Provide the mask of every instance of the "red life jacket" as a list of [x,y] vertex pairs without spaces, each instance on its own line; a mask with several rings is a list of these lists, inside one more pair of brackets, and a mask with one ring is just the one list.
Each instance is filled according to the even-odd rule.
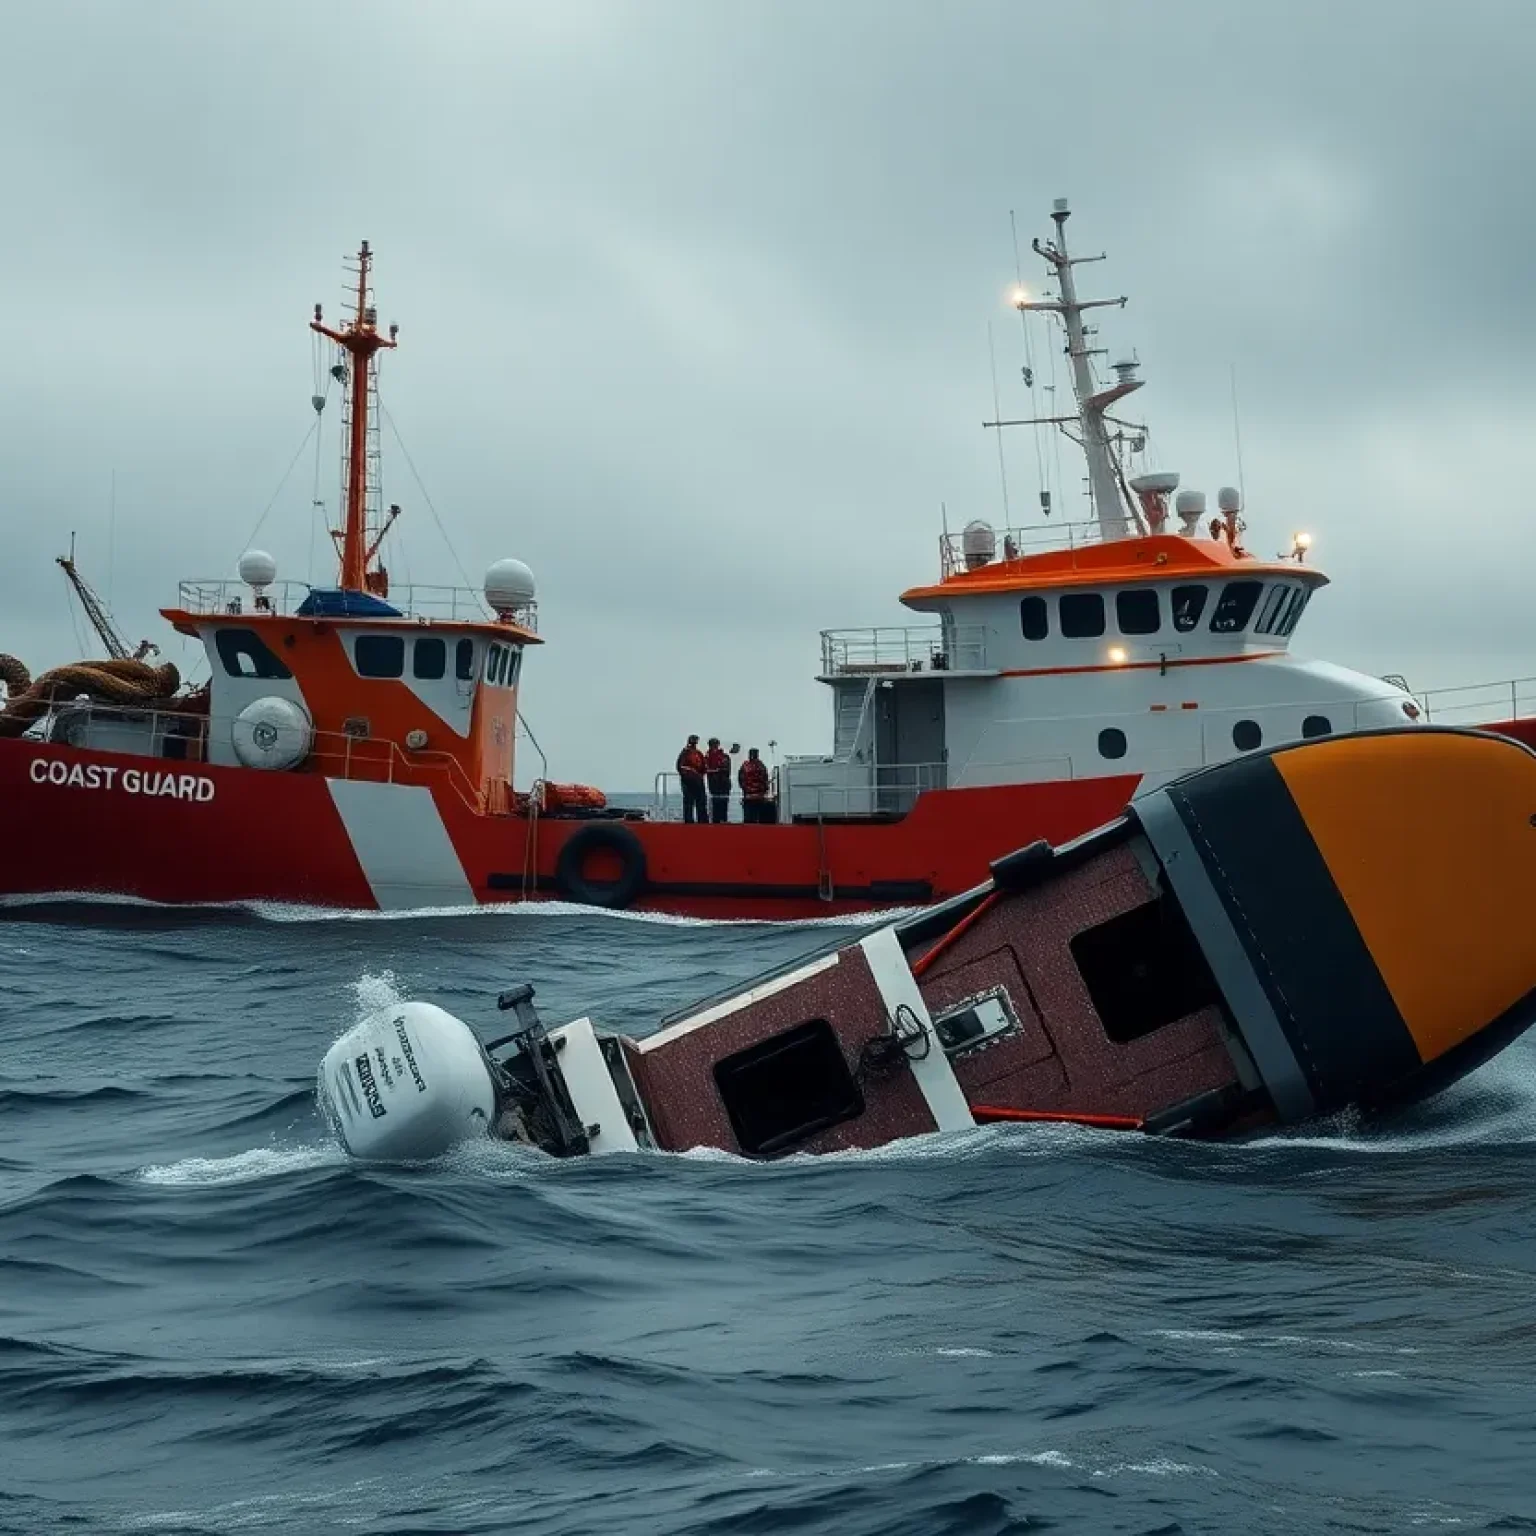
[[680,776],[687,778],[701,777],[705,767],[704,755],[695,747],[686,746],[678,756],[676,768]]
[[728,791],[731,762],[729,755],[722,748],[713,748],[707,754],[704,760],[704,770],[712,781],[718,779],[722,781],[721,786],[722,791]]
[[763,798],[767,796],[770,779],[767,766],[760,759],[748,759],[743,762],[738,774],[738,782],[745,798]]

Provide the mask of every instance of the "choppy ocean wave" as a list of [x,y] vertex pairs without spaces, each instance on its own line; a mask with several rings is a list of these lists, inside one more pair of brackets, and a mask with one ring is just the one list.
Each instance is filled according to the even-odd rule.
[[488,1027],[497,989],[528,978],[551,1020],[585,1013],[638,1032],[675,1007],[821,942],[800,929],[629,922],[587,912],[291,922],[254,912],[166,913],[78,906],[8,913],[0,950],[0,1530],[23,1532],[445,1532],[891,1533],[1536,1531],[1536,1043],[1524,1042],[1441,1099],[1384,1125],[1339,1121],[1271,1140],[1205,1147],[1064,1127],[989,1127],[864,1153],[757,1165],[717,1154],[637,1155],[571,1164],[488,1143],[415,1168],[357,1165],[332,1145],[312,1101],[315,1063],[354,1019],[401,996],[424,996]]

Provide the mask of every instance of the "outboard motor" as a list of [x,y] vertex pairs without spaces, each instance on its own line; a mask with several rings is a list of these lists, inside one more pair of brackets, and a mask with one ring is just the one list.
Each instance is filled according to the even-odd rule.
[[431,1159],[461,1142],[490,1134],[496,1118],[499,1098],[496,1074],[479,1040],[466,1024],[437,1006],[408,1001],[376,1013],[350,1029],[333,1044],[321,1062],[317,1091],[321,1106],[347,1153],[362,1159],[410,1161]]
[[533,1005],[533,988],[523,985],[500,995],[497,1006],[516,1015],[518,1028],[485,1046],[469,1025],[434,1005],[411,1001],[378,1012],[336,1040],[321,1062],[317,1090],[320,1105],[346,1152],[362,1160],[423,1161],[439,1156],[456,1145],[488,1136],[525,1143],[558,1157],[635,1149],[650,1144],[649,1129],[617,1040],[599,1038],[586,1018],[549,1033]]

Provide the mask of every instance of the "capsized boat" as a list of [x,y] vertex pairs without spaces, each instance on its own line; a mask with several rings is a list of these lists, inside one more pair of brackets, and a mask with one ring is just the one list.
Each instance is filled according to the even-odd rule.
[[1221,1137],[1257,1132],[1351,1109],[1373,1112],[1425,1098],[1466,1075],[1536,1022],[1536,752],[1497,734],[1427,727],[1303,742],[1199,771],[1138,799],[1110,824],[1058,848],[1038,841],[994,863],[988,883],[910,919],[886,925],[688,1009],[639,1040],[599,1032],[589,1018],[546,1030],[525,984],[500,997],[518,1028],[486,1045],[460,1020],[427,1002],[407,1002],[363,1020],[335,1042],[321,1064],[318,1097],[342,1144],[358,1158],[427,1158],[472,1135],[525,1141],[556,1155],[708,1147],[756,1158],[861,1148],[992,1121],[1060,1121],[1158,1134]]

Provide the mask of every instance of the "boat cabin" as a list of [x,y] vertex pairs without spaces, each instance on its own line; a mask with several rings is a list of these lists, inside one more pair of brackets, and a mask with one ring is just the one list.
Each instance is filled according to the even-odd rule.
[[927,790],[1123,777],[1128,798],[1192,769],[1283,742],[1366,728],[1407,727],[1420,718],[1417,702],[1396,684],[1291,655],[1291,638],[1324,575],[1306,562],[1311,539],[1297,533],[1287,554],[1265,559],[1245,548],[1242,495],[1226,486],[1208,524],[1204,493],[1178,489],[1180,476],[1163,470],[1131,475],[1125,457],[1145,450],[1146,430],[1109,413],[1142,384],[1135,362],[1115,363],[1110,383],[1096,379],[1083,312],[1101,301],[1078,301],[1065,238],[1065,200],[1054,211],[1056,240],[1034,245],[1058,284],[1055,297],[1016,300],[1021,311],[1047,310],[1063,321],[1077,413],[986,424],[1059,426],[1085,455],[1091,519],[1076,523],[1050,520],[1049,492],[1042,488],[1044,523],[1001,533],[980,520],[940,540],[940,579],[902,593],[902,604],[937,620],[924,627],[823,632],[820,680],[832,689],[834,738],[829,756],[788,758],[779,773],[779,818],[799,821],[902,816]]

